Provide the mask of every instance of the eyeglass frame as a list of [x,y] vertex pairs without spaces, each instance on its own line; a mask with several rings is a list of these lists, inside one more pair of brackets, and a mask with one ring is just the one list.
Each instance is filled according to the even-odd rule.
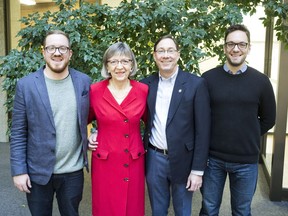
[[109,60],[106,62],[112,64],[110,65],[114,67],[119,65],[120,62],[122,66],[128,66],[130,62],[131,63],[134,61],[131,59],[123,59],[121,60]]
[[[53,45],[49,45],[51,46],[46,46],[44,49],[48,52],[46,53],[53,54],[56,52],[57,49],[59,53],[62,54],[66,54],[70,49],[71,51],[70,47],[65,46],[61,46],[57,47]],[[52,48],[56,49],[55,50],[54,52],[50,52],[48,51],[49,47]],[[68,49],[64,52],[61,52],[60,49],[61,48],[65,48]]]
[[[227,42],[226,41],[224,45],[225,45],[227,49],[232,50],[234,49],[237,44],[238,49],[243,50],[247,49],[247,48],[249,44],[248,42],[243,42],[235,43],[231,41]],[[231,45],[233,45],[233,47],[229,47],[229,43]],[[245,48],[244,46],[245,43]],[[241,47],[242,46],[244,47]]]
[[167,50],[165,50],[161,48],[155,51],[158,55],[165,55],[166,53],[170,55],[172,55],[177,52],[179,52],[179,50],[171,48]]

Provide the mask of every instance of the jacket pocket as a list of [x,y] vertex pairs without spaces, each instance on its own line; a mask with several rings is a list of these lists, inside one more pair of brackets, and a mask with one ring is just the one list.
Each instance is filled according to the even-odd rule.
[[190,141],[192,142],[189,142],[185,143],[186,148],[188,151],[192,151],[194,148],[194,142]]
[[141,157],[141,156],[145,154],[145,152],[144,148],[142,149],[141,149],[130,150],[130,152],[132,159],[137,159]]
[[93,157],[94,157],[100,160],[107,160],[108,158],[109,152],[107,150],[98,148],[97,149],[94,153],[93,151]]

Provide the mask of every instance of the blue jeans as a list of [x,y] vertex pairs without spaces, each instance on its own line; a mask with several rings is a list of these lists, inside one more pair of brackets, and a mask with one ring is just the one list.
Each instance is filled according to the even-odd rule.
[[61,216],[79,216],[78,209],[79,205],[82,198],[83,191],[84,177],[83,170],[74,172],[62,174],[53,174],[49,182],[45,185],[41,185],[31,182],[32,186],[30,189],[31,193],[26,193],[29,209],[32,216],[52,216],[53,204],[54,193],[56,192],[56,196],[58,204],[59,209]]
[[223,191],[226,179],[227,173],[229,176],[229,181],[231,198],[230,203],[231,201],[232,216],[251,216],[251,204],[253,196],[255,192],[257,183],[258,175],[258,164],[249,164],[231,163],[227,162],[217,159],[213,158],[209,158],[208,166],[205,170],[201,191],[203,198],[202,203],[202,207],[200,212],[200,216],[218,216],[221,203],[222,199]]
[[[170,202],[170,196],[172,195],[173,208],[176,216],[191,216],[192,198],[193,193],[188,191],[186,188],[186,183],[180,184],[172,183],[171,180],[170,170],[169,163],[169,156],[158,152],[148,147],[148,151],[146,155],[146,178],[148,190],[152,211],[152,216],[167,216]],[[171,195],[169,194],[171,189]]]

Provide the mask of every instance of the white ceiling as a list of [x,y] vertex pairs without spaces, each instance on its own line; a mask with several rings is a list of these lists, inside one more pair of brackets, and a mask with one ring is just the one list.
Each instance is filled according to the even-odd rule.
[[46,3],[53,2],[53,0],[35,0],[37,4],[38,3]]

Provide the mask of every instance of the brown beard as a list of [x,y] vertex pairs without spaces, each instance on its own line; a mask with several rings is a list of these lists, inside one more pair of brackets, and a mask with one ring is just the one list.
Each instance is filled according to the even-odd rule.
[[237,67],[242,65],[245,61],[245,59],[242,59],[244,60],[238,63],[236,63],[232,62],[230,58],[227,58],[227,60],[231,66],[232,64],[233,67]]
[[50,63],[46,62],[47,67],[52,71],[55,73],[59,73],[57,74],[64,72],[65,70],[68,66],[69,62],[68,62],[64,65],[60,67],[53,67]]

